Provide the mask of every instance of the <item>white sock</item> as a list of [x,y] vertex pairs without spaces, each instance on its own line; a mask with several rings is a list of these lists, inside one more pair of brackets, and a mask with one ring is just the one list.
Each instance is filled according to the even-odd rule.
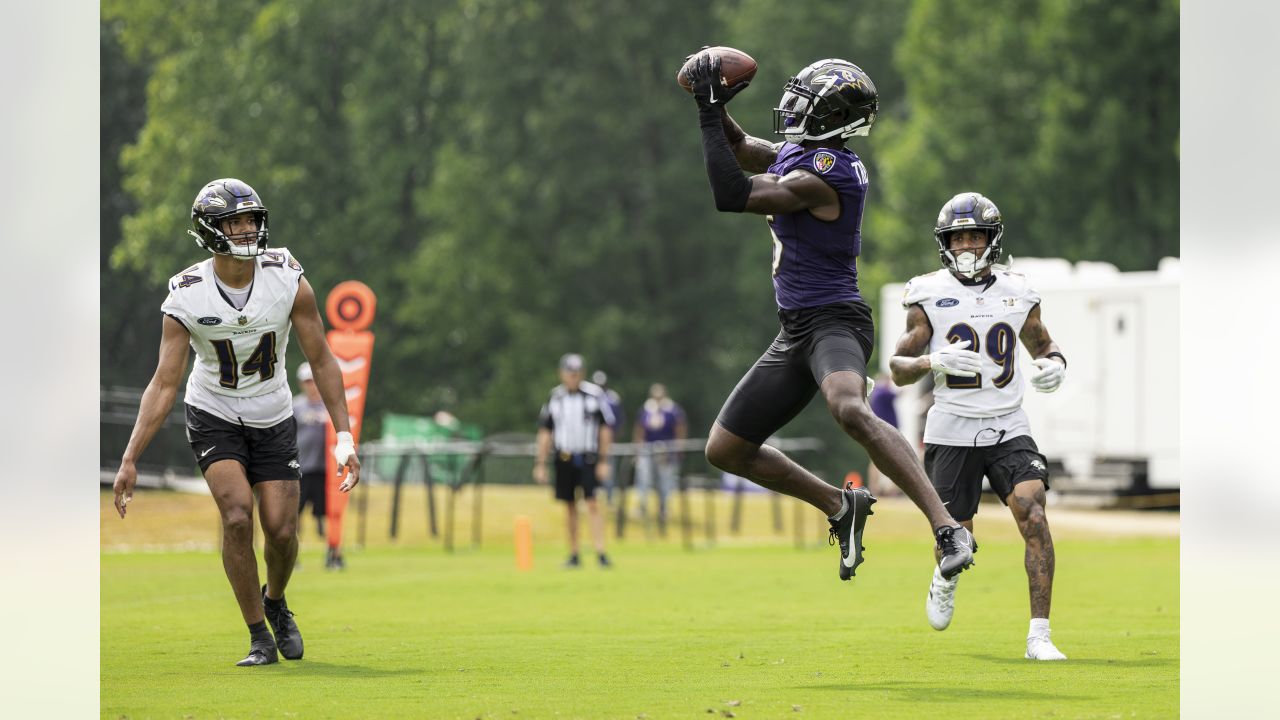
[[1050,634],[1049,618],[1031,618],[1028,636],[1046,637]]

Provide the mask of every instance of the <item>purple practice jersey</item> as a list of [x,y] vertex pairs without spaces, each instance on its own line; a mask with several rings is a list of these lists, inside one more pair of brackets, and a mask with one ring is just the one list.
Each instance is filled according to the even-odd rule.
[[676,439],[678,425],[684,421],[685,417],[683,409],[676,403],[668,398],[659,401],[651,398],[646,401],[639,410],[636,421],[643,429],[643,438],[645,442],[669,441]]
[[882,377],[881,382],[877,382],[869,398],[869,404],[874,414],[878,417],[896,428],[899,427],[896,412],[895,401],[897,392],[891,387],[891,383],[887,382]]
[[857,155],[849,149],[814,148],[807,150],[799,145],[787,143],[780,149],[776,160],[768,169],[769,173],[784,176],[794,170],[803,169],[823,179],[837,192],[840,202],[840,216],[831,222],[816,219],[808,210],[767,216],[774,241],[773,276],[777,305],[785,309],[799,309],[861,299],[858,288],[856,259],[860,252],[860,230],[868,182],[867,171]]

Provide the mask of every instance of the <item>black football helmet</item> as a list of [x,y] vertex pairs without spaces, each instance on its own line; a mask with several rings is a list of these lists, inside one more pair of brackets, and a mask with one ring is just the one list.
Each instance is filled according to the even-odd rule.
[[804,140],[820,140],[838,136],[841,140],[856,135],[866,136],[875,120],[878,109],[878,96],[874,85],[868,75],[856,65],[844,60],[831,58],[818,61],[808,66],[786,82],[779,107],[775,108],[775,134],[783,135],[786,140],[797,144]]
[[[1001,241],[1004,228],[1000,211],[992,201],[979,193],[965,192],[956,195],[943,206],[936,221],[934,233],[943,265],[950,270],[970,278],[999,261],[1002,253]],[[949,249],[949,235],[956,230],[984,230],[988,238],[988,247],[981,256],[962,260],[958,259]]]
[[[193,236],[198,246],[216,254],[228,255],[245,259],[263,254],[268,246],[268,211],[258,195],[248,184],[233,178],[225,178],[210,182],[201,189],[193,203],[191,217],[194,230],[187,230]],[[251,213],[257,221],[257,230],[253,232],[229,235],[223,232],[220,225],[223,220],[244,213]],[[254,240],[252,244],[240,244],[247,239]]]

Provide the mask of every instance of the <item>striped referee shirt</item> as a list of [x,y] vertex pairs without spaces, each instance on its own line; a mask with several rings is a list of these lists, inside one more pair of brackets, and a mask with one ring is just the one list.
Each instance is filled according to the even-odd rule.
[[556,451],[574,454],[599,452],[599,433],[602,424],[613,425],[614,417],[603,389],[594,384],[583,381],[577,391],[571,391],[561,384],[554,388],[547,403],[542,407],[539,420],[539,426],[552,431],[553,444]]

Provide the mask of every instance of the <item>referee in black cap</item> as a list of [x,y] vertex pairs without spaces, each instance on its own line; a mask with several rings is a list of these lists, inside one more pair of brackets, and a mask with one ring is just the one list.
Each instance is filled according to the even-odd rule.
[[580,487],[586,503],[592,537],[601,567],[610,567],[604,544],[604,520],[595,495],[597,487],[606,480],[608,471],[607,459],[612,437],[613,415],[604,391],[598,385],[583,381],[583,359],[579,354],[571,353],[561,357],[559,365],[561,384],[552,389],[549,400],[541,409],[533,477],[538,484],[547,484],[546,462],[549,454],[555,452],[555,498],[566,503],[570,554],[564,566],[580,567],[576,489]]

